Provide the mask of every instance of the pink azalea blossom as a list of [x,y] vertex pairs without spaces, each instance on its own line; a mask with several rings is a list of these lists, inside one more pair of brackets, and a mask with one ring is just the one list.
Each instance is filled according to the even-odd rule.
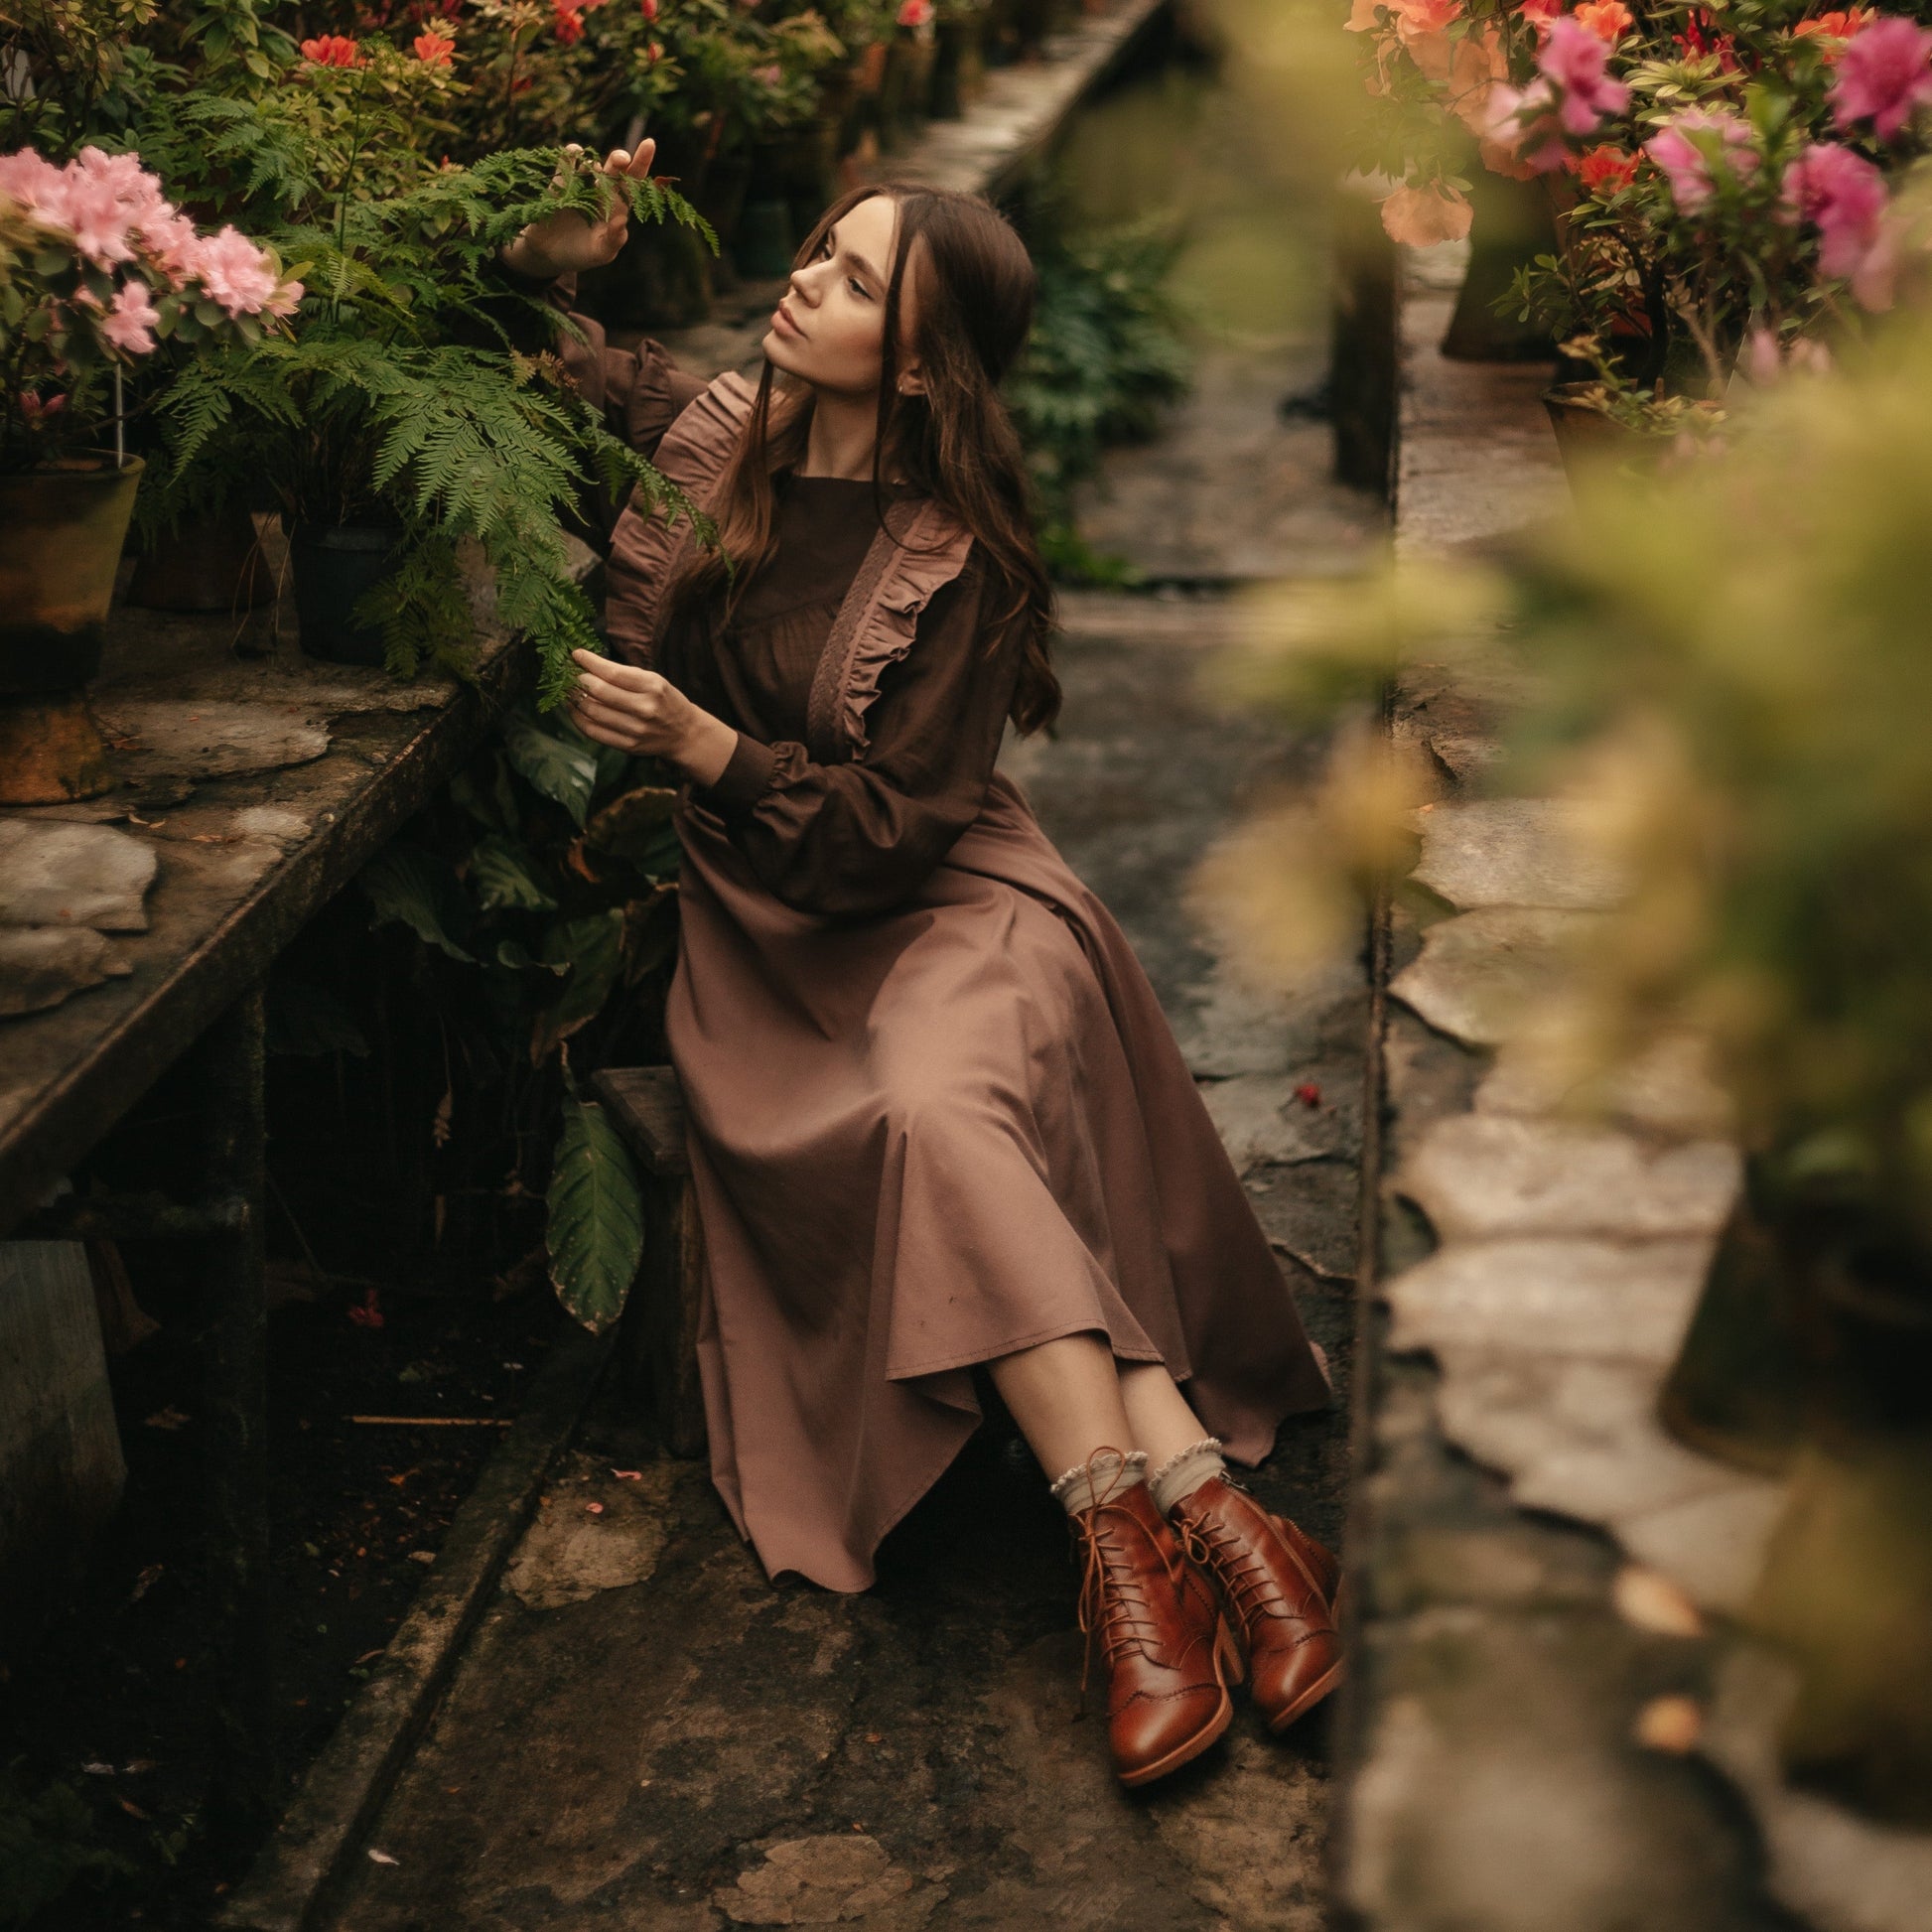
[[198,242],[188,263],[188,273],[230,317],[261,314],[279,294],[273,258],[229,224]]
[[65,207],[67,173],[30,148],[0,157],[0,193],[15,202],[35,218],[57,226],[61,224],[54,211]]
[[1818,228],[1821,240],[1819,266],[1825,276],[1853,277],[1879,241],[1888,198],[1883,176],[1873,164],[1841,145],[1820,142],[1803,150],[1785,174],[1785,196],[1797,213]]
[[117,291],[108,314],[99,326],[99,334],[107,343],[129,354],[146,354],[155,347],[154,329],[159,320],[148,285],[137,277],[130,277]]
[[1593,132],[1601,118],[1619,113],[1629,105],[1629,86],[1605,76],[1610,49],[1603,40],[1571,17],[1554,21],[1536,62],[1540,71],[1563,91],[1558,114],[1567,133],[1580,136]]
[[1739,177],[1754,172],[1757,162],[1748,125],[1737,114],[1693,109],[1678,115],[1645,144],[1644,151],[1666,177],[1674,201],[1681,212],[1695,213],[1708,203],[1714,190],[1708,140],[1701,144],[1694,135],[1717,136],[1722,161]]
[[1515,154],[1530,171],[1544,173],[1566,166],[1569,156],[1567,139],[1594,133],[1603,117],[1621,113],[1629,104],[1628,86],[1607,76],[1605,69],[1611,48],[1572,17],[1554,19],[1537,57],[1539,75],[1523,90],[1499,85],[1489,90],[1476,131],[1487,159],[1490,149]]
[[165,207],[140,219],[135,226],[143,250],[153,265],[178,286],[198,240],[197,230],[191,219]]
[[933,17],[933,0],[902,0],[897,14],[897,22],[899,27],[916,30],[923,28]]
[[1880,139],[1892,139],[1920,103],[1932,97],[1932,33],[1901,17],[1883,16],[1873,21],[1844,47],[1830,98],[1839,126],[1848,128],[1859,120],[1869,119]]

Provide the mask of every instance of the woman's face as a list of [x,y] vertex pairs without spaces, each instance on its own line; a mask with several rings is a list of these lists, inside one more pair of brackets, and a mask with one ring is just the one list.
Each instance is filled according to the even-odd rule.
[[[879,194],[851,207],[827,233],[815,257],[791,273],[788,291],[777,307],[761,347],[772,365],[820,390],[857,398],[876,394],[882,375],[885,307],[896,247],[897,205],[890,197]],[[901,339],[911,335],[911,277],[907,277],[900,294]]]

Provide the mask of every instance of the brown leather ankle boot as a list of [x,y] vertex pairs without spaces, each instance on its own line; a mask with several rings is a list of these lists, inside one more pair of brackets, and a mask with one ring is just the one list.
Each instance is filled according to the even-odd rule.
[[1205,1750],[1225,1731],[1233,1711],[1227,1680],[1239,1681],[1239,1657],[1210,1587],[1188,1563],[1171,1527],[1158,1510],[1144,1481],[1104,1497],[1070,1519],[1083,1568],[1079,1615],[1090,1646],[1098,1639],[1108,1674],[1108,1736],[1117,1775],[1125,1786],[1142,1786],[1178,1768]]
[[1286,1518],[1267,1512],[1249,1493],[1218,1475],[1209,1478],[1173,1507],[1172,1518],[1190,1561],[1213,1577],[1245,1645],[1253,1700],[1271,1729],[1280,1732],[1326,1697],[1340,1681],[1344,1664],[1331,1606],[1340,1581],[1335,1557]]

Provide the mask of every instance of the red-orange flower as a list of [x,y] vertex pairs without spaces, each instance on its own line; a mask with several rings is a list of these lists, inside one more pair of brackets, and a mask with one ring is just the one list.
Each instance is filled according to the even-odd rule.
[[426,66],[451,67],[455,44],[454,40],[432,31],[425,31],[412,42],[412,49],[417,59]]
[[1588,150],[1571,164],[1585,192],[1608,198],[1630,184],[1636,174],[1638,163],[1637,157],[1612,145],[1604,144]]
[[1846,46],[1871,23],[1874,16],[1871,8],[1860,7],[1847,10],[1829,11],[1798,23],[1793,30],[1795,36],[1817,39],[1827,44],[1820,50],[1823,65],[1835,68],[1843,56]]
[[605,0],[552,0],[553,14],[553,28],[559,41],[567,45],[574,44],[582,39],[584,32],[583,14],[605,3]]
[[1520,17],[1530,23],[1540,37],[1547,33],[1552,23],[1564,13],[1563,0],[1522,0],[1518,10]]
[[1607,45],[1614,46],[1634,25],[1634,16],[1622,0],[1583,0],[1574,13],[1576,20]]
[[300,45],[301,54],[309,61],[320,66],[351,69],[364,65],[358,43],[344,35],[328,35],[303,41]]

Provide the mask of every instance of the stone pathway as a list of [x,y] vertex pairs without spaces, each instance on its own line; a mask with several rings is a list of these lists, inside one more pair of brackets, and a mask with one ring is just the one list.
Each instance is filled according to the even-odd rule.
[[[774,1589],[732,1530],[700,1464],[657,1460],[615,1391],[603,1397],[521,1547],[434,1725],[380,1818],[333,1923],[358,1932],[527,1932],[550,1927],[652,1932],[840,1922],[871,1929],[1062,1926],[1101,1932],[1315,1932],[1320,1925],[1327,1772],[1323,1719],[1278,1742],[1244,1709],[1224,1745],[1151,1794],[1130,1798],[1111,1779],[1100,1723],[1082,1711],[1067,1533],[1022,1444],[996,1421],[887,1545],[876,1589],[846,1598],[794,1583]],[[1010,759],[1062,848],[1123,918],[1214,1098],[1236,1092],[1248,1182],[1310,1320],[1347,1389],[1362,996],[1350,985],[1268,1009],[1234,988],[1185,920],[1180,894],[1193,859],[1257,782],[1295,776],[1308,751],[1197,704],[1190,686],[1216,605],[1098,599],[1076,605],[1060,659],[1068,690],[1066,732]],[[1291,1425],[1258,1487],[1328,1540],[1339,1536],[1344,1430],[1336,1413]]]

